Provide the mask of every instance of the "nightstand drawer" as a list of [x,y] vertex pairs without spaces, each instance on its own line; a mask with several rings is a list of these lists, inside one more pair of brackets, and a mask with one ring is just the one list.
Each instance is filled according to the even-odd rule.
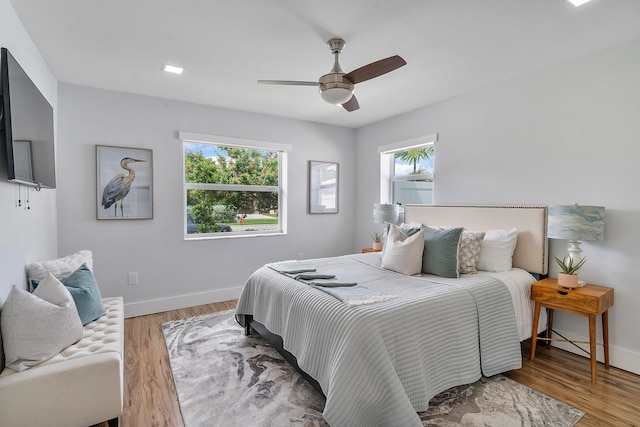
[[584,287],[573,289],[566,289],[558,286],[556,281],[547,279],[533,284],[531,288],[531,299],[538,302],[547,308],[558,309],[564,311],[582,315],[597,315],[602,313],[613,305],[613,289],[594,285],[585,285]]
[[596,316],[602,314],[602,321],[605,368],[609,368],[608,321],[608,309],[614,305],[614,292],[613,288],[588,284],[582,287],[574,289],[561,288],[558,284],[557,279],[547,278],[531,284],[531,300],[535,302],[534,317],[532,324],[531,344],[531,351],[530,360],[534,361],[538,338],[537,335],[540,310],[544,307],[549,308],[549,313],[547,333],[548,349],[552,339],[554,310],[558,310],[589,317],[589,339],[591,366],[591,377],[592,383],[596,383]]

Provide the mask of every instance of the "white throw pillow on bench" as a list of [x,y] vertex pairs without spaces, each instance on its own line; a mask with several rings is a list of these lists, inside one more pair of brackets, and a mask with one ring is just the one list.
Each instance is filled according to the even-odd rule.
[[92,250],[81,250],[69,255],[58,259],[32,262],[26,266],[27,274],[27,278],[29,282],[33,279],[43,279],[47,277],[48,273],[52,273],[57,279],[61,281],[65,279],[78,269],[82,264],[86,264],[89,270],[93,271]]
[[32,294],[14,285],[1,310],[1,328],[6,366],[16,371],[22,371],[49,359],[70,345],[81,339],[84,335],[83,328],[78,312],[71,294],[55,276],[49,274]]

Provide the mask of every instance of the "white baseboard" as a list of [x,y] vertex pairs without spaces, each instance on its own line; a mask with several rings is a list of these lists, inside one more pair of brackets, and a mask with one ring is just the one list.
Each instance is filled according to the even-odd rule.
[[[629,350],[610,345],[609,346],[609,357],[610,365],[629,372],[640,375],[640,354],[633,352]],[[570,343],[564,342],[552,341],[553,346],[584,357],[588,359],[589,357],[588,353],[583,352]],[[572,340],[588,341],[589,337],[580,337],[568,332],[562,330],[558,330],[559,333]],[[596,359],[600,362],[604,363],[604,350],[602,345],[598,345],[596,349]],[[588,352],[589,348],[589,344],[577,344]],[[555,338],[561,338],[557,335],[554,335]],[[543,341],[538,342],[539,346]]]
[[191,294],[181,295],[173,297],[131,303],[125,303],[124,308],[124,313],[126,318],[140,316],[183,308],[212,303],[231,300],[239,298],[243,287],[235,287],[218,290]]

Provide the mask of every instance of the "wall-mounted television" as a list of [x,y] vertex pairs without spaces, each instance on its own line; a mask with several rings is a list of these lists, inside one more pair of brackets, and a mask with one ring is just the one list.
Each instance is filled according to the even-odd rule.
[[6,170],[9,181],[41,188],[56,188],[55,167],[55,152],[53,108],[22,68],[6,48],[1,48],[0,81],[0,136],[6,157]]

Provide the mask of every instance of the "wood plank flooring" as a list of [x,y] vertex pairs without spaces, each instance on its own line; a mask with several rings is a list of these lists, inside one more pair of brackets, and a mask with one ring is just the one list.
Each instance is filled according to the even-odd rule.
[[[590,365],[588,359],[557,349],[549,350],[542,346],[538,346],[535,362],[529,362],[529,345],[527,341],[523,345],[523,368],[505,374],[514,380],[585,411],[586,415],[578,422],[577,427],[606,426],[640,426],[640,412],[637,407],[640,394],[640,376],[614,368],[607,370],[599,362],[597,384],[593,385],[590,379]],[[235,308],[236,300],[125,319],[125,400],[121,427],[183,427],[181,415],[161,327],[162,322]]]

